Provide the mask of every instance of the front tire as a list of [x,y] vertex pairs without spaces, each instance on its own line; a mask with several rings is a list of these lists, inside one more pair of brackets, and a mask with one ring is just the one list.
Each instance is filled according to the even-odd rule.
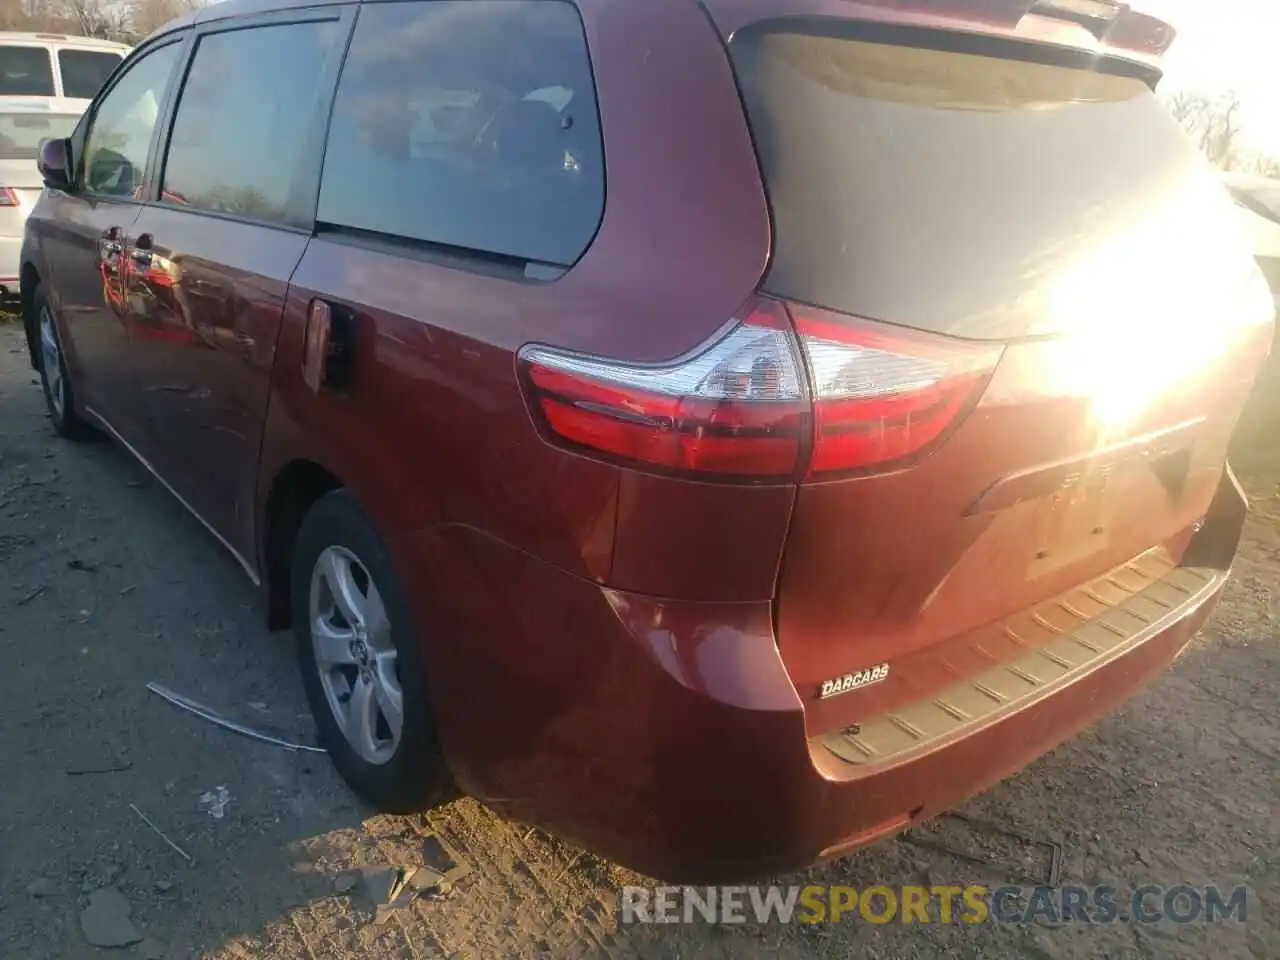
[[357,794],[385,812],[404,813],[430,808],[446,795],[450,781],[440,750],[427,696],[424,668],[410,609],[384,544],[353,497],[343,489],[322,496],[305,515],[295,543],[290,578],[292,611],[298,656],[308,700],[323,743],[339,773]]
[[34,312],[37,366],[41,376],[42,387],[52,425],[58,435],[69,440],[82,441],[94,437],[96,432],[76,412],[75,394],[68,373],[59,333],[53,312],[43,285],[33,291],[31,310]]

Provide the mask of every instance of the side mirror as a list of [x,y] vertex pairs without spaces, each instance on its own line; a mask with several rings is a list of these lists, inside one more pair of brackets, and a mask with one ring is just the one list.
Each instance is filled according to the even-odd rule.
[[50,188],[64,190],[69,188],[71,184],[70,143],[69,139],[52,139],[45,142],[40,148],[37,166],[45,185]]

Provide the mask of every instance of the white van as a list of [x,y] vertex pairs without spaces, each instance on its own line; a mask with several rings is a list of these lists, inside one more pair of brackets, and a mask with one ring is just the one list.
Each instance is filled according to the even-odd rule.
[[86,107],[110,74],[131,49],[126,45],[98,39],[51,33],[0,32],[0,97],[48,97],[83,101]]
[[1275,298],[1277,310],[1280,311],[1280,179],[1270,179],[1228,172],[1224,178],[1235,201],[1252,242],[1257,260],[1267,277]]
[[40,195],[42,184],[34,163],[41,145],[46,139],[68,137],[91,100],[131,48],[125,45],[96,39],[52,33],[0,32],[0,302],[11,300],[18,293],[18,261],[26,218]]
[[45,140],[69,137],[89,101],[79,98],[71,100],[49,97],[16,97],[0,96],[0,304],[7,304],[19,294],[19,258],[26,219],[42,192],[42,179],[35,165],[39,150]]

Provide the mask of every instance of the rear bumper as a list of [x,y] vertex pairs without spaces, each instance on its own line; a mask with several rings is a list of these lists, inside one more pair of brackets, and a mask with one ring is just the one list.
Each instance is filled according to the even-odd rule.
[[[822,737],[808,738],[801,704],[774,646],[770,604],[679,604],[614,592],[557,570],[474,532],[454,528],[404,540],[396,548],[415,575],[432,694],[447,755],[461,786],[507,817],[532,822],[646,874],[688,883],[754,878],[795,869],[841,853],[936,814],[1022,767],[1114,708],[1175,659],[1215,608],[1240,537],[1246,507],[1242,492],[1228,471],[1203,527],[1183,563],[1201,568],[1203,587],[1083,669],[961,729],[862,765],[841,758]],[[510,590],[506,603],[493,603],[494,583]]]
[[823,850],[821,856],[833,856],[859,845],[860,836],[894,829],[909,822],[937,814],[1021,768],[1102,717],[1138,691],[1180,654],[1216,606],[1226,582],[1225,572],[1207,581],[1205,589],[1161,626],[1077,678],[1030,699],[1025,706],[940,739],[936,745],[913,751],[882,765],[870,765],[865,775],[827,749],[829,737],[813,741],[815,766],[831,777],[853,777],[830,787],[848,801],[831,823],[830,836],[842,837]]

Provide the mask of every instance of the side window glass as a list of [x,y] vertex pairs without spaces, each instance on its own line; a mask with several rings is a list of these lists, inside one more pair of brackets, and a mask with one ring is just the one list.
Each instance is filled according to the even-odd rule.
[[522,260],[570,266],[579,258],[594,237],[604,208],[604,165],[594,85],[582,23],[572,3],[543,0],[437,0],[433,2],[388,2],[363,5],[337,90],[324,167],[317,219],[323,223]]
[[55,92],[49,49],[43,46],[26,46],[5,44],[0,46],[0,95],[17,95],[54,96]]
[[132,197],[141,189],[150,144],[166,89],[181,48],[181,43],[172,43],[146,54],[134,63],[97,105],[87,137],[84,155],[84,187],[92,193],[118,197]]
[[92,99],[97,94],[112,72],[120,63],[121,57],[115,53],[86,50],[62,49],[57,54],[63,89],[63,96],[70,98]]
[[161,201],[270,222],[283,221],[292,184],[303,159],[307,133],[322,95],[321,84],[328,57],[333,53],[341,29],[337,20],[263,26],[209,34],[200,39],[178,101],[163,174]]

